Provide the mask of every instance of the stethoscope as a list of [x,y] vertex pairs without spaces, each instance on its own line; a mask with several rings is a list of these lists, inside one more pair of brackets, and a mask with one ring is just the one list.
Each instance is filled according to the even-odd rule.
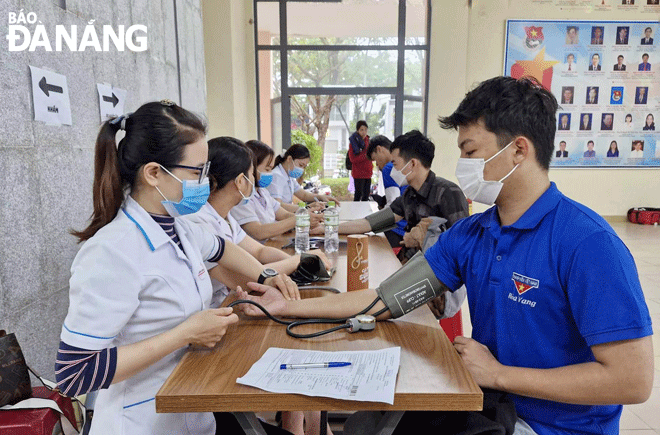
[[[289,336],[302,339],[319,337],[339,330],[345,329],[352,333],[362,330],[366,331],[375,329],[377,316],[387,311],[387,306],[372,315],[365,314],[381,299],[377,296],[372,303],[360,312],[352,316],[338,319],[328,319],[322,318],[287,321],[277,318],[272,315],[262,306],[254,301],[246,300],[237,300],[228,304],[228,308],[241,304],[248,304],[256,306],[259,309],[270,319],[277,323],[287,326],[286,331]],[[305,334],[300,334],[293,332],[293,328],[303,325],[312,324],[326,324],[338,324],[340,325],[313,333]],[[339,293],[337,289],[326,287],[314,287],[302,287],[300,290],[319,289]]]

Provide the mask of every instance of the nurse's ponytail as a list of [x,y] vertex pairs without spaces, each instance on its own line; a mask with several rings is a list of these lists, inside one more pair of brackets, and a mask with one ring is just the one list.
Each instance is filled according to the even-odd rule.
[[[167,168],[180,163],[184,153],[184,147],[205,137],[206,127],[204,121],[194,114],[180,107],[168,100],[143,104],[136,112],[118,119],[104,122],[96,140],[95,155],[95,166],[93,188],[93,201],[94,209],[88,227],[81,231],[70,230],[82,242],[94,236],[96,232],[115,218],[126,196],[137,185],[139,171],[146,163],[155,162]],[[126,134],[117,145],[116,136],[120,129]]]
[[310,158],[310,154],[309,149],[305,146],[301,144],[294,144],[285,151],[284,155],[278,155],[275,160],[274,167],[276,167],[286,160],[290,155],[294,160],[301,159]]

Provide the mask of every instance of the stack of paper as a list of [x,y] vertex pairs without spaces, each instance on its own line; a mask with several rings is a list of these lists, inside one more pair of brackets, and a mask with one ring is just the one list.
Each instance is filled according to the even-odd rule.
[[[358,401],[374,401],[393,404],[396,379],[400,362],[400,347],[396,347],[373,351],[326,352],[276,348],[270,348],[250,369],[246,375],[237,379],[238,383],[277,393],[291,393]],[[297,364],[327,362],[331,361],[351,362],[350,366],[338,368],[315,368],[284,370],[280,368],[281,364]]]

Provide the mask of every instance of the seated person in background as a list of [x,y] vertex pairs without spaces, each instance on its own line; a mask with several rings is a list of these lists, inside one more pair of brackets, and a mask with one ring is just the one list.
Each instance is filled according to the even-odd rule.
[[[300,255],[290,255],[276,248],[265,246],[248,236],[229,212],[236,204],[244,204],[255,195],[252,152],[240,140],[230,137],[220,137],[208,140],[210,166],[209,173],[211,191],[208,201],[199,212],[186,216],[186,219],[221,237],[234,243],[243,249],[272,271],[282,274],[287,286],[288,293],[284,294],[285,298],[300,298],[296,284],[287,276],[296,269],[300,261]],[[239,284],[245,286],[247,279],[236,272],[219,274],[224,278],[222,282],[212,279],[214,292],[211,307],[219,307],[231,288],[235,289]],[[319,250],[309,252],[317,255],[328,264],[325,255]],[[218,267],[216,263],[206,263],[208,270]]]
[[[367,149],[367,155],[370,159],[375,161],[382,174],[385,192],[383,207],[379,201],[379,209],[390,206],[393,201],[405,192],[407,186],[400,187],[392,178],[390,174],[393,168],[391,151],[392,142],[385,136],[379,135],[372,138]],[[395,228],[384,232],[391,246],[394,248],[400,247],[405,233],[406,219],[398,221]]]
[[[402,219],[407,219],[406,232],[401,243],[407,250],[405,256],[408,258],[422,247],[428,224],[422,223],[423,218],[434,216],[446,219],[446,228],[450,227],[459,220],[468,216],[468,204],[462,190],[455,184],[443,178],[437,177],[430,168],[434,157],[435,145],[419,131],[414,130],[396,138],[391,148],[393,168],[390,175],[399,186],[408,186],[404,193],[393,201],[389,207],[361,219],[339,223],[339,234],[351,234],[382,231],[389,228]],[[323,230],[317,230],[319,234]]]
[[589,149],[583,153],[583,157],[588,158],[592,158],[596,156],[594,148],[594,142],[593,140],[589,140],[587,144],[587,148]]
[[[273,180],[273,168],[274,152],[271,147],[258,140],[251,140],[245,144],[252,152],[255,171],[255,179],[257,183],[254,194],[249,199],[247,203],[241,202],[230,210],[231,215],[245,231],[249,235],[255,239],[260,241],[281,235],[295,228],[295,211],[298,206],[290,205],[293,211],[286,210],[284,205],[273,199],[267,188]],[[312,229],[323,221],[323,215],[318,213],[310,213],[310,223]]]
[[[403,315],[396,302],[396,293],[428,279],[427,295],[431,297],[466,285],[472,323],[472,338],[456,337],[454,346],[479,386],[510,393],[518,416],[514,433],[533,435],[618,434],[623,405],[647,401],[653,389],[654,359],[651,320],[632,255],[608,223],[600,215],[564,196],[548,176],[555,134],[557,102],[553,95],[534,80],[498,77],[485,81],[468,93],[454,114],[440,119],[444,128],[458,129],[458,143],[461,154],[456,173],[470,173],[459,182],[472,200],[495,207],[463,219],[448,229],[424,255],[419,254],[375,289],[324,296],[323,303],[309,299],[287,301],[266,286],[251,285],[263,296],[238,295],[260,301],[275,316],[341,318],[359,312],[381,296],[368,313],[382,311],[379,320]],[[394,434],[440,433],[438,427],[433,428],[434,412],[405,414]],[[262,316],[261,312],[248,305],[246,314]]]
[[267,188],[273,198],[279,202],[289,211],[294,212],[298,209],[297,205],[292,204],[294,195],[307,203],[312,203],[318,201],[334,201],[339,206],[339,202],[333,197],[328,195],[314,194],[303,189],[298,182],[297,179],[301,177],[310,161],[311,156],[309,150],[303,144],[294,144],[281,156],[277,156],[274,163],[273,176],[272,181]]

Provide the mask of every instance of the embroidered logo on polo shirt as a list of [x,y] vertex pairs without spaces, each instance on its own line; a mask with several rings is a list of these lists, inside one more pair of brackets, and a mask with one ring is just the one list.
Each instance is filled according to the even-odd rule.
[[539,288],[539,280],[532,278],[513,272],[512,276],[512,280],[519,295],[521,295],[526,292],[534,288]]

